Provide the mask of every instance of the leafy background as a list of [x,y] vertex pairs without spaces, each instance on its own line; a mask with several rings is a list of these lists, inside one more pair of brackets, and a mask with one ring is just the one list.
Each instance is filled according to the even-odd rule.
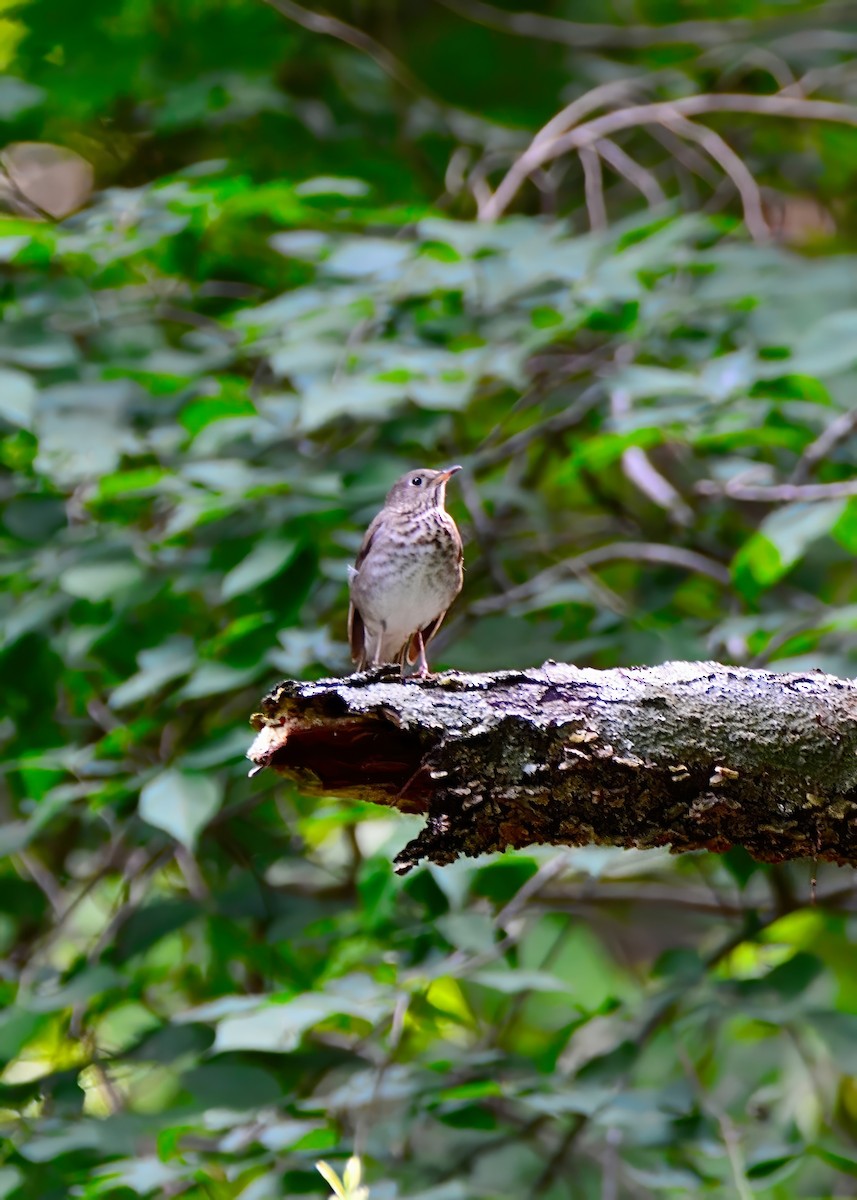
[[[841,1197],[857,1194],[857,989],[854,970],[855,894],[849,872],[811,864],[761,868],[738,851],[720,856],[541,848],[393,878],[389,859],[414,832],[410,820],[246,775],[249,712],[278,678],[345,672],[346,568],[390,481],[410,466],[463,462],[451,502],[466,539],[467,587],[435,648],[435,664],[485,670],[562,659],[603,667],[692,657],[854,675],[857,413],[854,6],[725,2],[715,18],[690,3],[593,4],[339,3],[321,13],[290,2],[40,0],[2,8],[0,106],[4,145],[0,354],[0,667],[3,683],[0,861],[0,1198],[155,1196],[247,1200],[327,1194],[314,1162],[361,1155],[372,1200],[685,1196]],[[597,88],[607,108],[698,94],[821,98],[840,104],[840,122],[719,113],[687,126],[666,120],[545,164],[496,223],[477,219],[506,170],[562,105]]]

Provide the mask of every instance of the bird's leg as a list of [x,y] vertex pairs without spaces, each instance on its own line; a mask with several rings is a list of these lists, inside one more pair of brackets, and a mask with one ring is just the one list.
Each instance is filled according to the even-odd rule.
[[420,678],[424,678],[428,676],[429,670],[422,631],[417,631],[416,636],[418,643],[419,650],[416,675]]
[[381,654],[382,644],[385,630],[385,626],[382,622],[374,639],[374,646],[369,665],[373,667],[381,664]]

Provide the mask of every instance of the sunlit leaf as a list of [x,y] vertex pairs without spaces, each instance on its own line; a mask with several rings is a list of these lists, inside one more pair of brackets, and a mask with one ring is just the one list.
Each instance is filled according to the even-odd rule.
[[221,790],[216,781],[207,775],[169,769],[158,775],[141,789],[139,807],[140,815],[151,825],[163,830],[190,849],[194,847],[200,832],[217,811],[221,802]]
[[0,374],[0,417],[11,424],[31,429],[37,392],[35,385],[31,377],[23,372],[10,369],[1,369]]
[[292,541],[272,539],[259,541],[250,553],[223,578],[222,593],[224,599],[230,599],[253,589],[281,572],[294,556],[298,545]]

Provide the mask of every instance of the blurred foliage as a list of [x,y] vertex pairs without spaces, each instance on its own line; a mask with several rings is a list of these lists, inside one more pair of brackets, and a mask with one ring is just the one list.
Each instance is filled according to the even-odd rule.
[[[331,16],[234,0],[91,0],[84,8],[39,0],[0,19],[6,216],[0,220],[0,571],[0,653],[5,703],[0,725],[0,997],[0,1198],[182,1196],[198,1200],[252,1200],[322,1194],[316,1161],[358,1193],[360,1154],[372,1200],[683,1196],[790,1198],[857,1195],[857,1006],[854,893],[846,873],[826,867],[811,904],[810,867],[759,867],[737,851],[718,857],[541,848],[393,879],[389,859],[413,833],[412,821],[245,775],[249,711],[278,678],[345,672],[346,568],[390,481],[413,465],[464,462],[451,504],[466,537],[467,586],[436,645],[435,663],[484,670],[563,659],[601,667],[695,657],[855,674],[857,499],[847,495],[857,459],[857,264],[853,255],[857,131],[847,126],[722,115],[708,119],[756,175],[774,238],[754,245],[740,223],[742,203],[718,164],[672,130],[629,130],[616,144],[654,178],[663,200],[605,172],[602,213],[592,159],[562,158],[518,195],[515,214],[496,225],[472,220],[479,198],[561,105],[603,83],[633,81],[627,99],[723,91],[812,95],[848,104],[857,79],[851,6],[727,2],[708,23],[674,0],[646,0],[608,12],[594,3],[496,7],[482,2],[341,4]],[[39,217],[80,203],[89,184],[81,159],[94,167],[96,193],[60,224]]]

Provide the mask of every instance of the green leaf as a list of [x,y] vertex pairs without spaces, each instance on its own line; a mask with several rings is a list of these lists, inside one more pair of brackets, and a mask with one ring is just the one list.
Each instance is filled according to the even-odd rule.
[[191,641],[183,637],[176,637],[169,640],[163,645],[150,650],[141,650],[138,656],[139,671],[114,690],[110,698],[111,708],[120,709],[135,704],[158,691],[172,681],[190,672],[196,660],[196,653]]
[[80,971],[64,983],[57,977],[42,981],[39,986],[30,993],[22,995],[20,1002],[27,1011],[35,1013],[44,1013],[55,1012],[78,1005],[106,991],[122,986],[124,982],[120,974],[106,965],[100,964]]
[[12,1165],[5,1165],[0,1168],[0,1200],[4,1200],[18,1189],[24,1180],[23,1172],[17,1167]]
[[350,177],[324,176],[317,176],[303,181],[295,187],[295,193],[300,196],[337,195],[352,198],[358,198],[367,195],[370,190],[369,185],[363,180]]
[[156,1191],[162,1195],[181,1183],[184,1173],[181,1167],[162,1162],[153,1156],[118,1160],[94,1172],[96,1177],[109,1182],[110,1191],[120,1188],[127,1188],[141,1196],[145,1196]]
[[735,557],[732,568],[736,581],[748,573],[760,587],[769,587],[789,571],[815,541],[831,533],[845,510],[846,500],[830,500],[811,504],[797,503],[783,506],[765,519],[756,534],[747,541]]
[[182,1075],[182,1084],[205,1109],[221,1107],[239,1111],[258,1109],[276,1102],[280,1094],[280,1086],[273,1075],[259,1067],[224,1058],[216,1062],[203,1063]]
[[28,429],[32,428],[33,414],[37,396],[37,389],[31,377],[24,372],[3,367],[0,371],[0,418],[11,424]]
[[[792,357],[783,364],[789,372],[824,377],[836,374],[857,363],[857,308],[826,314],[811,326],[806,333],[798,338]],[[769,374],[777,372],[773,366],[768,369]]]
[[523,991],[552,992],[569,992],[569,985],[547,972],[532,970],[520,970],[510,971],[483,969],[467,976],[468,980],[504,994],[516,994]]
[[117,560],[83,563],[69,568],[60,574],[58,581],[63,591],[72,596],[88,600],[95,603],[130,590],[139,585],[143,577],[143,572],[138,562]]
[[209,776],[175,769],[169,769],[162,772],[144,786],[140,792],[139,813],[147,823],[168,833],[189,849],[193,849],[200,832],[220,807],[222,794],[220,785]]
[[4,74],[0,79],[0,120],[10,121],[21,112],[34,107],[42,102],[46,95],[44,89],[12,75]]
[[274,539],[262,539],[245,558],[224,577],[221,592],[224,599],[229,599],[247,592],[279,574],[295,556],[298,545],[293,541]]
[[167,473],[161,466],[148,466],[103,476],[98,483],[98,493],[100,498],[111,499],[121,496],[134,495],[155,492]]
[[259,1049],[283,1053],[293,1050],[307,1030],[337,1014],[343,1014],[372,1023],[391,1011],[394,1001],[388,993],[361,975],[338,981],[329,992],[306,992],[283,1004],[270,1004],[251,1013],[225,1017],[218,1025],[215,1043],[215,1051]]

